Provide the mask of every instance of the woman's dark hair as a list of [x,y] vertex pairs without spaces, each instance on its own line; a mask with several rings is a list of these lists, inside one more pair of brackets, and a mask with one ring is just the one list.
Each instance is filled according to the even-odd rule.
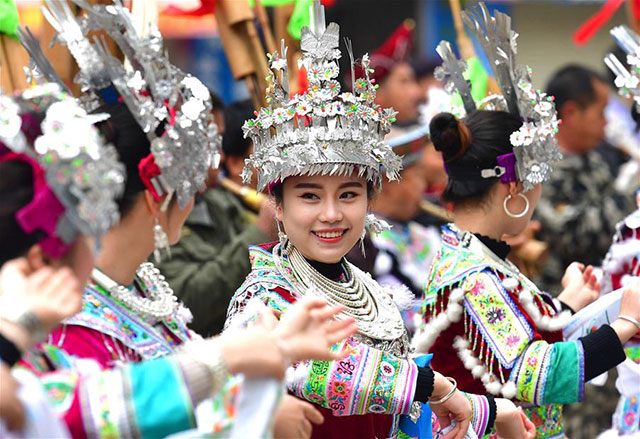
[[30,234],[26,234],[16,219],[16,213],[33,200],[33,170],[30,165],[21,161],[13,160],[0,163],[0,206],[0,234],[2,241],[0,248],[0,266],[11,259],[24,255],[31,247],[44,237],[44,233],[38,230]]
[[522,124],[520,118],[504,111],[493,111],[479,110],[460,120],[450,113],[440,113],[430,121],[430,131],[431,139],[436,149],[442,153],[448,172],[448,183],[443,195],[444,199],[456,203],[467,201],[481,201],[499,179],[497,177],[487,178],[481,178],[481,170],[497,167],[497,157],[514,151],[509,138],[511,134],[519,129]]
[[[281,204],[283,200],[283,183],[279,183],[274,186],[271,189],[270,195],[274,198],[277,204]],[[367,192],[367,200],[372,201],[375,195],[374,185],[372,181],[367,180],[366,186]]]
[[[140,127],[126,105],[122,103],[116,103],[105,105],[97,109],[95,113],[108,113],[111,117],[97,126],[107,142],[114,146],[118,153],[119,159],[126,167],[126,180],[123,194],[117,201],[121,216],[124,217],[134,205],[139,195],[146,189],[139,175],[138,164],[142,159],[150,154],[150,143],[145,133]],[[162,134],[163,128],[158,128],[157,135]]]

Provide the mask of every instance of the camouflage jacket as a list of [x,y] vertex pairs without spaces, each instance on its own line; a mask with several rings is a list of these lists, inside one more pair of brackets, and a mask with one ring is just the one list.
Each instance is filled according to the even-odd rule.
[[571,262],[576,261],[599,266],[609,247],[617,223],[634,210],[634,192],[640,185],[640,181],[620,191],[613,186],[621,166],[627,159],[608,145],[603,145],[588,153],[577,155],[566,154],[561,162],[554,165],[554,171],[551,179],[543,185],[542,195],[533,217],[541,222],[541,229],[537,237],[549,244],[550,258],[538,283],[544,290],[557,293],[561,290],[560,282],[565,269]]
[[171,248],[171,259],[156,264],[176,294],[193,313],[194,319],[190,327],[204,337],[219,333],[223,327],[229,302],[234,293],[250,272],[248,246],[269,241],[269,237],[258,229],[253,223],[256,216],[245,208],[233,194],[220,187],[213,187],[206,191],[196,203],[182,230],[180,242]]

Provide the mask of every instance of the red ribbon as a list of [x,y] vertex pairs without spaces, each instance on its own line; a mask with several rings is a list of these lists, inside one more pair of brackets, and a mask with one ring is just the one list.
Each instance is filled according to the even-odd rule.
[[[589,42],[598,31],[609,21],[625,0],[607,0],[607,2],[602,6],[598,12],[591,17],[573,33],[573,39],[576,44],[581,46]],[[634,9],[637,8],[638,1],[634,0]],[[637,9],[633,11],[637,13]]]
[[164,14],[174,16],[185,16],[196,17],[214,13],[216,5],[216,0],[201,0],[200,6],[194,9],[190,10],[185,10],[172,5],[171,5],[161,12]]
[[151,152],[149,155],[141,160],[138,165],[139,175],[143,183],[146,188],[151,194],[155,201],[159,201],[163,198],[156,190],[156,189],[152,183],[151,180],[161,175],[161,171],[155,162],[154,156]]

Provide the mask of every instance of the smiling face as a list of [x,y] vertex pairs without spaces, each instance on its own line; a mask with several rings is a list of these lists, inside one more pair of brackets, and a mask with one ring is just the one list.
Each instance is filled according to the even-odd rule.
[[368,204],[366,179],[355,176],[301,176],[289,177],[283,182],[282,199],[276,207],[276,217],[282,223],[291,243],[308,259],[324,263],[337,263],[357,242],[363,233]]

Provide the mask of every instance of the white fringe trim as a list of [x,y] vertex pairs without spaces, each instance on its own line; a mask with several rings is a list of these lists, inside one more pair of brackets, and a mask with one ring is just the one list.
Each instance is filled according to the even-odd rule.
[[447,329],[451,323],[459,322],[463,312],[463,308],[460,304],[464,297],[464,291],[460,288],[455,288],[450,294],[446,311],[439,314],[422,328],[417,330],[412,340],[412,346],[417,353],[427,353],[430,348],[436,340],[440,333]]
[[454,340],[453,346],[457,350],[458,356],[462,362],[465,368],[471,372],[474,378],[480,379],[487,391],[493,395],[500,396],[508,399],[512,399],[516,396],[517,390],[514,382],[508,381],[503,385],[495,374],[489,373],[487,369],[473,353],[469,348],[470,343],[462,337],[458,336]]
[[523,289],[519,295],[520,302],[527,313],[534,321],[538,328],[546,331],[553,332],[563,329],[569,321],[571,317],[571,313],[568,311],[564,311],[554,316],[542,315],[539,309],[534,302],[534,297],[528,289]]

